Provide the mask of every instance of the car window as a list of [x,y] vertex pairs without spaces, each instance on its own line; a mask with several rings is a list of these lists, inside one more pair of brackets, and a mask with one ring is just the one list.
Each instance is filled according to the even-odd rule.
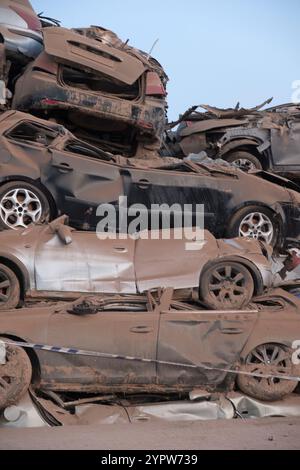
[[276,311],[281,310],[285,308],[285,304],[283,300],[277,299],[273,299],[267,298],[269,299],[263,299],[255,301],[254,304],[255,307],[260,309],[261,310],[269,310]]
[[68,313],[77,315],[96,314],[102,312],[149,312],[149,306],[146,300],[142,301],[128,301],[124,300],[115,300],[117,301],[109,300],[104,300],[98,303],[90,303],[84,299],[81,303],[75,304],[70,310],[69,308]]
[[128,85],[118,80],[100,73],[96,74],[89,72],[66,66],[62,66],[61,69],[60,76],[62,81],[65,85],[93,92],[98,92],[115,96],[117,96],[124,99],[131,100],[138,98],[140,90],[139,80],[132,85]]
[[64,150],[73,153],[84,156],[101,159],[106,161],[110,161],[112,159],[111,155],[94,147],[87,144],[86,143],[79,140],[74,139],[69,141],[65,144]]
[[32,144],[37,144],[47,146],[49,146],[59,134],[59,133],[46,127],[40,126],[34,123],[28,122],[22,122],[6,133],[6,137],[15,140],[22,142],[26,142]]

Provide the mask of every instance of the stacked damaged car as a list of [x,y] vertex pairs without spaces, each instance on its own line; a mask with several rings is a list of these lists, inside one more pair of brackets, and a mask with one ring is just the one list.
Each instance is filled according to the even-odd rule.
[[[113,405],[125,396],[129,402],[188,400],[196,390],[205,391],[204,398],[241,393],[261,402],[281,400],[297,391],[300,374],[299,358],[300,328],[299,270],[300,196],[290,157],[296,154],[298,107],[287,105],[262,111],[267,102],[250,110],[205,107],[206,113],[199,113],[194,106],[175,123],[167,123],[167,76],[162,66],[150,55],[124,42],[114,33],[99,26],[68,29],[60,26],[58,21],[35,14],[28,1],[0,0],[0,416],[10,416],[6,411],[28,397],[49,424],[58,423],[53,405],[74,412],[75,403],[104,403]],[[282,137],[282,127],[294,135],[289,145]]]

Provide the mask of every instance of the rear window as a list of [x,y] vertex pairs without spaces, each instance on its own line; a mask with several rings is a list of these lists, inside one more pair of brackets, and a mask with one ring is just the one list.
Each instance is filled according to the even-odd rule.
[[100,73],[98,74],[93,74],[92,72],[84,71],[78,69],[65,66],[61,66],[61,79],[65,85],[83,90],[94,92],[99,92],[110,95],[129,100],[133,100],[138,98],[140,89],[139,80],[132,85],[129,85]]

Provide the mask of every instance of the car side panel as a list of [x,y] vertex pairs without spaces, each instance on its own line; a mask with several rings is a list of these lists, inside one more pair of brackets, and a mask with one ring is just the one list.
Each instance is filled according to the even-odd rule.
[[[195,250],[189,248],[193,247],[194,242],[184,238],[180,240],[173,239],[173,234],[170,239],[145,239],[139,238],[136,243],[135,265],[138,291],[142,292],[146,290],[161,287],[186,288],[195,287],[199,287],[199,274],[205,264],[210,260],[218,256],[218,248],[216,240],[209,232],[204,231],[205,237],[203,244],[200,242]],[[171,230],[171,234],[175,233]]]
[[53,192],[60,208],[69,215],[73,225],[77,228],[87,228],[91,227],[95,228],[99,220],[96,215],[97,207],[101,204],[109,203],[114,204],[118,210],[118,198],[123,192],[123,184],[119,169],[116,165],[105,162],[99,159],[76,154],[67,151],[52,149],[51,151],[52,157],[50,170],[43,173],[42,178],[43,183]]
[[[94,315],[77,316],[70,313],[62,312],[52,316],[49,324],[47,340],[48,344],[62,345],[66,347],[76,348],[103,353],[137,357],[147,359],[155,359],[157,340],[159,316],[158,312],[100,312]],[[102,391],[104,387],[109,386],[111,391],[113,386],[122,386],[124,390],[130,391],[130,387],[134,385],[156,384],[156,362],[147,362],[133,361],[128,359],[56,354],[44,351],[40,355],[42,362],[42,387],[58,390]]]
[[[224,381],[227,373],[219,369],[230,369],[239,363],[240,353],[253,330],[257,319],[257,311],[230,311],[188,312],[172,311],[161,313],[158,344],[158,360],[190,365],[199,365],[199,369],[170,365],[158,364],[158,376],[159,384],[170,385],[196,385],[207,384],[216,385]],[[200,363],[207,366],[213,370],[201,368]]]
[[56,234],[48,236],[40,241],[35,254],[35,275],[37,291],[90,292],[103,292],[112,293],[116,292],[136,293],[135,275],[133,263],[134,255],[134,240],[123,241],[121,245],[118,241],[106,239],[99,240],[95,232],[72,232],[72,243],[65,245]]

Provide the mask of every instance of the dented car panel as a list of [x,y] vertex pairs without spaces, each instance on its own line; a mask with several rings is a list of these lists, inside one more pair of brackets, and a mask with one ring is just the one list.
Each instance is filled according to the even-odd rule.
[[60,219],[47,226],[32,226],[27,229],[0,233],[1,248],[0,253],[1,263],[6,263],[7,253],[21,264],[24,278],[28,280],[31,290],[23,293],[32,296],[39,296],[39,291],[45,297],[56,297],[58,292],[64,293],[85,292],[128,293],[142,292],[160,286],[178,289],[198,288],[202,272],[211,262],[222,261],[236,261],[249,268],[253,274],[256,285],[256,293],[262,292],[263,286],[267,287],[275,283],[275,274],[272,270],[273,261],[263,244],[248,239],[219,244],[208,231],[204,231],[204,240],[199,250],[186,250],[186,244],[192,241],[188,238],[176,240],[171,230],[171,239],[164,239],[161,233],[159,240],[152,240],[150,233],[147,240],[143,239],[143,233],[123,240],[98,239],[95,232],[78,232],[70,229],[68,243],[62,240],[59,231],[61,224]]
[[57,27],[50,27],[43,30],[45,52],[65,63],[78,66],[79,65],[103,73],[119,80],[131,86],[145,71],[145,67],[140,61],[120,50],[78,34],[65,28]]
[[9,59],[23,64],[34,58],[42,51],[43,45],[42,28],[40,20],[34,11],[28,0],[1,0],[0,11],[0,33],[4,43],[6,54]]
[[[100,296],[93,298],[93,314],[78,315],[76,308],[84,302],[84,298],[72,303],[63,303],[50,307],[36,307],[0,313],[0,334],[2,338],[9,337],[37,344],[46,344],[69,348],[81,349],[106,354],[116,354],[117,358],[69,354],[65,355],[59,352],[35,350],[41,374],[34,385],[35,389],[41,389],[58,391],[103,392],[107,391],[129,393],[139,392],[154,393],[189,391],[198,386],[208,390],[231,390],[235,381],[235,375],[220,369],[232,370],[241,367],[244,355],[255,345],[266,343],[271,336],[274,342],[291,346],[296,339],[299,328],[299,299],[278,289],[273,296],[257,299],[251,309],[238,311],[207,311],[171,300],[170,294],[167,290],[153,303],[148,295],[137,297],[126,296],[106,299]],[[270,334],[262,328],[266,322],[273,328]],[[133,301],[140,311],[130,310]],[[142,362],[137,359],[145,359],[150,361]],[[273,302],[271,309],[267,302]],[[199,366],[189,369],[189,365]]]
[[[184,121],[178,121],[180,124],[175,132],[168,134],[166,142],[177,155],[187,155],[190,149],[195,153],[204,151],[212,158],[222,158],[231,162],[235,162],[234,158],[236,154],[236,165],[240,164],[239,160],[247,159],[247,154],[256,158],[253,160],[249,159],[249,169],[262,168],[291,179],[298,184],[300,180],[299,148],[300,136],[299,128],[300,110],[299,105],[290,103],[276,106],[262,110],[258,107],[248,110],[242,108],[224,110],[203,105],[207,112],[191,112]],[[172,123],[167,127],[172,128]]]
[[119,41],[113,45],[107,43],[100,33],[100,38],[83,30],[73,31],[62,28],[51,27],[44,29],[45,50],[28,67],[16,83],[12,107],[19,110],[28,111],[48,119],[52,118],[67,125],[77,136],[96,144],[101,148],[117,153],[142,156],[152,151],[156,154],[161,144],[166,118],[166,86],[167,78],[161,66],[151,57]]

